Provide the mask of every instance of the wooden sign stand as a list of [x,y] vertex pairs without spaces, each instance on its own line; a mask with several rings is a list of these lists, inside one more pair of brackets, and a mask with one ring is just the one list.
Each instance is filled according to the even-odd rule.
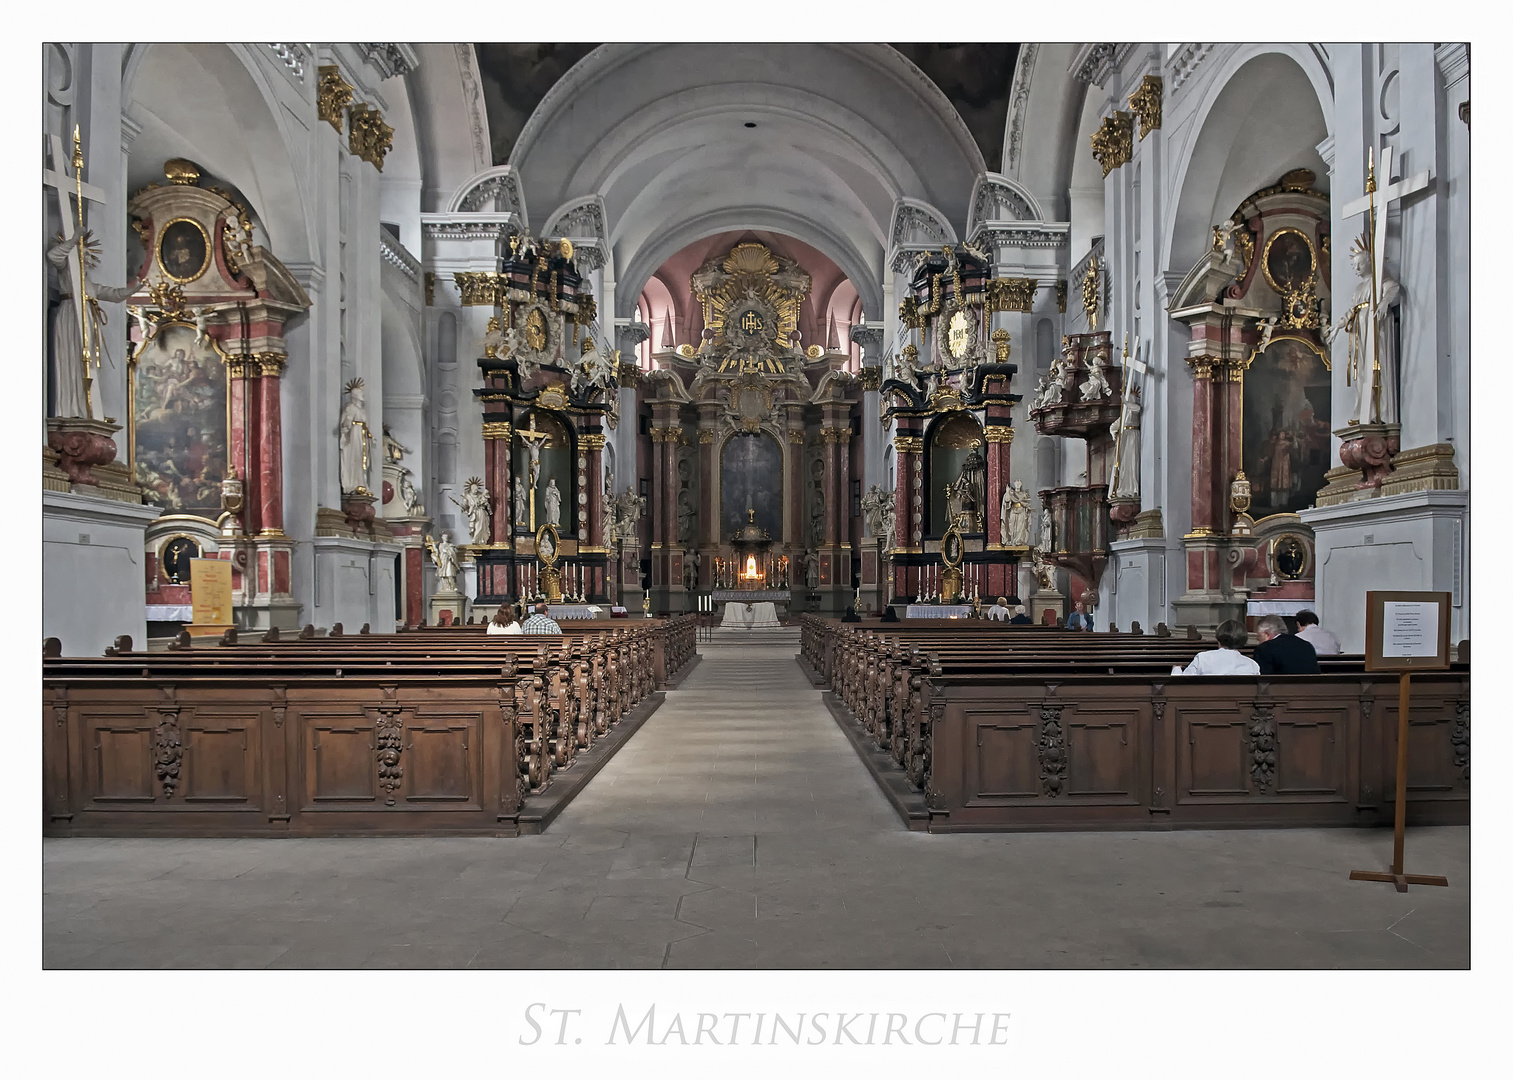
[[1449,594],[1429,592],[1367,592],[1367,635],[1365,665],[1366,671],[1397,671],[1400,675],[1395,800],[1393,861],[1389,872],[1351,871],[1350,880],[1391,882],[1399,892],[1406,892],[1409,885],[1449,886],[1445,876],[1404,873],[1404,859],[1411,676],[1412,670],[1442,670],[1449,667]]

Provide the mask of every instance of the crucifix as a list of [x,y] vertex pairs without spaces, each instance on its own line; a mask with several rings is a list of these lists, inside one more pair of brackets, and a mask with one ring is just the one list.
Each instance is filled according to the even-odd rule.
[[[99,348],[91,349],[89,298],[87,291],[86,241],[84,225],[86,199],[103,205],[107,200],[103,190],[82,180],[83,156],[79,129],[76,124],[74,131],[74,146],[72,158],[66,157],[62,140],[57,134],[47,136],[52,168],[44,168],[43,185],[55,189],[63,240],[74,242],[68,257],[67,271],[78,319],[82,349],[79,359],[83,366],[83,394],[86,417],[92,419],[90,362],[92,351],[98,368]],[[65,365],[72,358],[58,357],[59,377],[63,377]],[[71,177],[66,170],[71,163],[74,171]]]
[[529,516],[529,527],[533,534],[536,529],[536,495],[540,464],[540,451],[549,438],[550,432],[537,430],[534,425],[534,413],[529,418],[530,427],[518,428],[517,433],[525,445],[528,456],[528,483],[530,491]]
[[[1372,148],[1368,147],[1366,194],[1342,208],[1342,219],[1365,215],[1366,254],[1369,259],[1369,293],[1365,300],[1369,307],[1369,315],[1363,333],[1360,363],[1363,370],[1368,357],[1371,364],[1369,412],[1357,419],[1366,422],[1381,422],[1381,389],[1383,374],[1379,336],[1378,307],[1386,281],[1385,256],[1388,215],[1377,211],[1387,209],[1393,200],[1400,200],[1429,187],[1432,175],[1428,169],[1378,189]],[[1392,149],[1389,145],[1382,151],[1381,176],[1390,180]],[[1364,377],[1364,370],[1357,377]]]

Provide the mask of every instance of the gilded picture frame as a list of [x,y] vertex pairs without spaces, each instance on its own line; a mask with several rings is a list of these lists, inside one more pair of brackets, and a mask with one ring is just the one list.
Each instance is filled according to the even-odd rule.
[[167,222],[157,236],[154,255],[157,266],[164,276],[181,285],[195,281],[207,271],[213,258],[213,249],[210,236],[201,222],[191,217],[181,216]]

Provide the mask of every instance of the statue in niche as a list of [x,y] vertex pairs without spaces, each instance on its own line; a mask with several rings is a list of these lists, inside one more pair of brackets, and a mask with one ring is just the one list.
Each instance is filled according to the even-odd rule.
[[1109,487],[1109,499],[1114,500],[1138,500],[1140,496],[1140,471],[1141,439],[1140,424],[1141,402],[1139,386],[1132,384],[1125,393],[1121,416],[1110,428],[1110,434],[1115,439],[1116,451],[1114,474]]
[[689,549],[685,551],[683,563],[683,584],[686,591],[697,591],[701,558],[697,550]]
[[1009,547],[1028,547],[1030,539],[1030,497],[1021,480],[1016,479],[1010,486],[1005,489],[1001,507],[1001,529],[1002,543]]
[[1054,565],[1046,561],[1041,550],[1037,549],[1033,552],[1032,561],[1032,572],[1035,578],[1039,590],[1049,592],[1055,589],[1055,569]]
[[546,523],[560,528],[561,504],[561,493],[556,484],[555,477],[549,479],[543,498]]
[[616,512],[614,494],[614,478],[612,469],[605,468],[601,515],[603,543],[607,545],[614,543],[616,538]]
[[397,464],[402,460],[405,453],[413,452],[408,448],[403,446],[394,439],[387,424],[383,424],[382,429],[382,442],[384,459],[389,462]]
[[399,493],[406,509],[406,515],[412,517],[423,516],[424,510],[420,503],[418,493],[411,479],[410,470],[406,469],[400,474],[399,483]]
[[809,589],[818,589],[820,582],[820,561],[817,553],[812,549],[806,549],[803,556],[806,584]]
[[646,497],[634,495],[628,484],[624,490],[614,501],[616,526],[616,535],[614,539],[635,542],[637,538],[636,526],[646,507]]
[[861,506],[869,533],[875,538],[885,540],[885,507],[892,504],[893,494],[883,492],[880,486],[873,484],[861,500]]
[[1101,353],[1095,351],[1088,359],[1088,378],[1080,385],[1081,401],[1098,401],[1112,395],[1112,388],[1107,380],[1104,369],[1104,361]]
[[694,519],[695,513],[689,493],[686,489],[679,493],[677,510],[679,542],[686,544],[691,542],[694,526]]
[[[1374,335],[1367,332],[1372,302],[1372,257],[1364,235],[1355,240],[1350,249],[1350,263],[1360,280],[1351,296],[1351,305],[1339,321],[1326,331],[1327,343],[1332,347],[1335,338],[1342,332],[1346,334],[1348,343],[1347,383],[1355,388],[1355,402],[1349,423],[1397,423],[1398,408],[1395,396],[1397,358],[1391,306],[1400,302],[1402,295],[1400,284],[1383,270],[1377,302]],[[1371,355],[1373,337],[1376,356]]]
[[471,542],[476,545],[486,544],[490,542],[491,511],[489,494],[481,477],[474,476],[467,479],[464,484],[463,497],[461,501],[449,495],[452,501],[462,509],[468,523]]
[[[86,400],[84,382],[85,375],[80,311],[73,293],[74,283],[68,269],[70,258],[79,250],[78,240],[60,239],[47,250],[46,257],[58,270],[58,284],[61,300],[53,315],[52,332],[54,378],[57,389],[57,406],[55,415],[61,417],[88,417],[91,404]],[[85,293],[91,302],[88,307],[91,323],[89,330],[97,368],[104,349],[105,339],[102,332],[106,317],[96,302],[113,303],[127,300],[135,290],[135,282],[124,287],[107,286],[91,281],[89,274],[99,263],[99,244],[87,229],[84,235],[83,263],[80,269]]]
[[458,572],[457,549],[451,541],[449,532],[443,531],[439,541],[433,541],[429,535],[426,536],[426,546],[437,568],[437,594],[456,594],[458,590],[456,578]]
[[947,485],[946,493],[949,523],[959,522],[963,514],[969,517],[963,527],[970,531],[980,530],[982,526],[982,499],[985,488],[986,470],[986,461],[980,450],[981,442],[973,442],[963,463],[960,474],[954,482]]
[[1039,551],[1044,552],[1054,551],[1053,540],[1053,527],[1052,516],[1048,510],[1043,510],[1041,514],[1040,523]]
[[363,378],[351,379],[346,386],[348,400],[341,412],[339,422],[339,457],[341,488],[343,492],[360,495],[372,495],[367,486],[369,467],[369,447],[373,440],[366,418]]
[[516,476],[514,483],[513,511],[516,527],[528,526],[529,514],[528,492],[523,478]]

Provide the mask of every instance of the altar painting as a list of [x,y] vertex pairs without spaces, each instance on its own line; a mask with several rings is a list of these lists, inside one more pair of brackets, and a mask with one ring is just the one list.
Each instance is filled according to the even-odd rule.
[[764,433],[731,435],[724,447],[721,462],[721,537],[728,541],[747,523],[747,509],[755,510],[755,522],[773,538],[782,536],[782,454],[777,444]]
[[1296,512],[1312,505],[1330,467],[1331,417],[1330,372],[1314,344],[1302,338],[1277,338],[1252,361],[1243,378],[1243,466],[1252,488],[1252,515],[1257,518],[1277,513]]
[[171,513],[192,514],[215,520],[221,514],[221,483],[227,474],[226,385],[224,365],[208,339],[197,340],[197,330],[191,325],[168,324],[145,343],[136,357],[132,399],[135,479],[144,489],[144,501]]

